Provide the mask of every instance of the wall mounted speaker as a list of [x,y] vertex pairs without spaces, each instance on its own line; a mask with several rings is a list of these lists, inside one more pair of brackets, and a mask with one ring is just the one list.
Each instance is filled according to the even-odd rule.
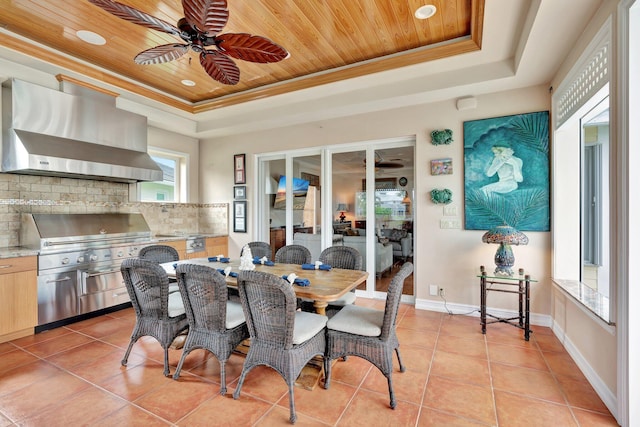
[[477,100],[475,97],[471,96],[470,97],[466,97],[458,99],[456,102],[456,107],[458,111],[473,109],[477,107]]

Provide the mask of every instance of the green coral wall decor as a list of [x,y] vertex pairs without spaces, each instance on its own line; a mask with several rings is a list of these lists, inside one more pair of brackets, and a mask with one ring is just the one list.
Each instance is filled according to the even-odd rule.
[[452,191],[448,189],[433,189],[431,192],[431,199],[433,203],[440,204],[448,204],[452,202]]
[[446,129],[442,130],[435,130],[431,132],[432,144],[435,145],[450,145],[453,140],[452,135],[453,133],[451,129]]

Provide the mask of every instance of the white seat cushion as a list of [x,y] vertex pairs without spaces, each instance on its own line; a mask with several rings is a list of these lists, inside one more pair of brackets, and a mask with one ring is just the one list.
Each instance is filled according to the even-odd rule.
[[226,329],[232,329],[245,322],[245,318],[241,303],[232,301],[228,301],[227,303],[226,320],[225,325]]
[[329,303],[330,305],[339,306],[345,306],[353,304],[356,300],[356,294],[353,292],[347,292],[347,293],[335,301],[333,301]]
[[293,344],[296,345],[303,343],[313,337],[319,332],[324,329],[329,317],[313,313],[298,311],[295,314],[295,321],[293,335]]
[[377,310],[365,307],[353,305],[348,305],[343,308],[327,322],[327,328],[333,330],[359,335],[375,337],[380,335],[384,317],[384,311]]
[[179,291],[179,289],[178,285],[174,283],[169,285],[168,292],[171,293]]
[[180,292],[174,292],[169,294],[168,301],[168,313],[169,317],[176,317],[181,315],[185,313],[182,297]]

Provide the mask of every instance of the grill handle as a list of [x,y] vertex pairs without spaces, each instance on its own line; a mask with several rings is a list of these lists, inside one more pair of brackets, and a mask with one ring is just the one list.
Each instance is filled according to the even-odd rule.
[[[51,241],[47,240],[44,242],[44,246],[62,246],[72,244],[96,243],[113,242],[119,241],[126,242],[130,242],[131,238],[124,237],[120,236],[121,237],[104,238],[82,239],[76,239],[64,241]],[[136,243],[135,241],[130,243]]]
[[54,283],[68,281],[72,279],[68,276],[65,276],[65,277],[58,279],[48,280],[44,283]]
[[101,270],[84,272],[83,270],[82,274],[86,277],[93,277],[105,275],[110,274],[112,274],[120,271],[120,269],[110,269],[106,270]]

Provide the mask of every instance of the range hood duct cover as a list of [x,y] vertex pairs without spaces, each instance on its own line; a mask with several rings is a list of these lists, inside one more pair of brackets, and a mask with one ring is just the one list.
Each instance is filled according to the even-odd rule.
[[2,104],[3,122],[2,172],[97,179],[119,182],[162,181],[163,172],[147,153],[147,120],[144,116],[118,109],[113,97],[95,92],[97,96],[86,96],[86,90],[80,95],[65,93],[12,78],[9,85],[3,88]]

